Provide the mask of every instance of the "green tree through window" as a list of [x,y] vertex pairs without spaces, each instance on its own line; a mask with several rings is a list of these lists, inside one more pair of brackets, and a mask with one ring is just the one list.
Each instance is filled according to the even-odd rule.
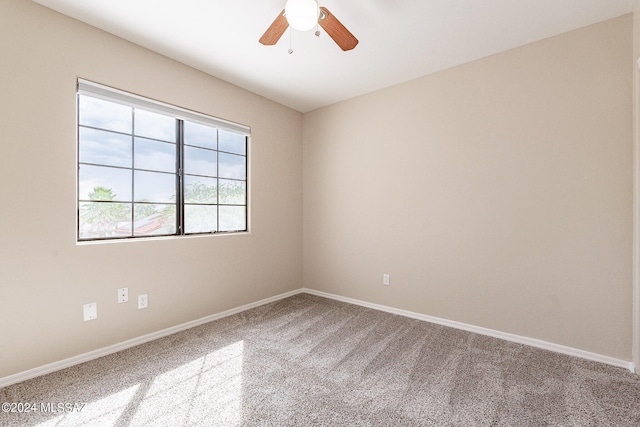
[[97,237],[107,237],[114,234],[119,223],[130,218],[130,211],[125,204],[112,202],[116,197],[112,189],[98,186],[94,188],[89,194],[89,198],[92,202],[81,205],[81,215],[90,226],[88,232]]

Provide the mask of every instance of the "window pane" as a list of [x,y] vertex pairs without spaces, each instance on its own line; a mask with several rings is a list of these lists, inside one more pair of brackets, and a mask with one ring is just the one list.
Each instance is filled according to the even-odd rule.
[[132,197],[131,190],[131,170],[107,167],[84,165],[79,165],[79,200],[86,200],[131,201]]
[[247,230],[248,152],[249,137],[243,132],[244,126],[225,130],[229,123],[215,118],[191,113],[185,110],[116,90],[110,96],[111,88],[78,79],[77,106],[77,178],[78,240],[130,238],[149,236],[242,231]]
[[80,162],[114,166],[132,167],[131,159],[132,155],[131,136],[87,128],[79,128],[79,150],[78,154]]
[[246,211],[244,206],[219,206],[219,231],[242,231],[246,230],[246,222],[245,213]]
[[219,150],[221,151],[239,154],[246,155],[246,136],[227,131],[221,129],[219,132]]
[[130,223],[131,213],[131,205],[127,203],[95,202],[84,202],[79,204],[79,238],[83,239],[113,237],[131,236],[131,229],[125,226]]
[[217,153],[214,151],[191,147],[184,147],[184,167],[185,173],[190,174],[199,175],[216,176],[217,170],[216,164],[217,162]]
[[176,144],[161,142],[140,138],[135,138],[134,147],[135,152],[134,159],[134,164],[136,169],[144,169],[168,172],[176,172]]
[[246,179],[246,157],[237,155],[222,153],[218,153],[219,167],[219,176],[226,178]]
[[219,179],[219,204],[246,204],[246,183],[243,181],[234,181]]
[[139,171],[135,171],[134,180],[134,192],[135,196],[134,201],[139,202],[166,203],[175,203],[176,188],[175,175],[171,174]]
[[214,178],[207,178],[188,175],[184,177],[184,203],[204,203],[213,204],[217,203],[217,180]]
[[184,124],[184,144],[213,149],[217,149],[217,133],[218,129],[214,127],[199,124],[185,121]]
[[194,205],[185,205],[184,210],[184,217],[185,233],[195,233],[212,232],[216,231],[217,217],[217,211],[216,206]]
[[79,124],[109,130],[127,133],[132,133],[132,108],[124,105],[83,95],[79,95]]
[[136,203],[134,206],[134,216],[133,231],[135,236],[148,235],[159,235],[174,234],[176,230],[176,212],[175,205],[157,204],[146,204]]
[[176,119],[172,117],[135,108],[135,135],[172,142],[176,142]]

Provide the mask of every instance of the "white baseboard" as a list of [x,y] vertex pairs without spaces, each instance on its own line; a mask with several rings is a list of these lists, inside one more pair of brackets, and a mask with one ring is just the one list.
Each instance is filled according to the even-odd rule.
[[106,347],[5,377],[0,378],[0,389],[7,386],[83,363],[120,351],[191,328],[301,293],[306,293],[378,310],[411,318],[502,339],[588,360],[624,368],[635,373],[635,364],[631,362],[531,338],[521,336],[472,325],[372,303],[306,288],[301,288],[219,313],[208,316],[168,328]]
[[178,325],[155,332],[119,343],[55,362],[5,377],[0,378],[0,389],[7,386],[83,363],[120,351],[151,341],[188,329],[244,311],[298,294],[303,291],[299,289],[235,308]]
[[302,288],[302,292],[378,310],[411,318],[454,328],[510,341],[584,359],[627,369],[635,373],[635,365],[632,361],[627,361],[549,342],[490,329],[413,312],[394,308],[328,293],[305,288]]

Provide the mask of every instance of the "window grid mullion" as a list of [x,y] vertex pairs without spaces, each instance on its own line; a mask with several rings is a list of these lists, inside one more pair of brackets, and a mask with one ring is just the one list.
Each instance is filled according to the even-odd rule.
[[216,134],[216,228],[215,233],[220,232],[220,180],[219,175],[220,177],[219,154],[220,154],[219,149],[219,145],[220,133],[219,130]]
[[244,149],[245,157],[245,200],[244,208],[245,214],[245,229],[248,229],[249,216],[248,207],[249,201],[248,194],[249,190],[248,167],[248,137],[245,137],[245,145]]
[[[80,126],[77,126],[76,131],[76,150],[78,163],[76,169],[76,194],[78,197],[78,201],[76,204],[76,213],[77,217],[76,224],[76,238],[80,240],[81,228],[81,220],[80,203],[79,199],[80,195],[80,164],[79,160],[80,156]],[[77,123],[80,123],[80,102],[81,98],[79,92],[76,95],[76,117]]]
[[135,113],[136,109],[132,107],[131,112],[132,116],[131,141],[131,199],[130,203],[131,209],[131,217],[130,236],[135,238],[135,207],[134,203],[135,197],[135,136]]
[[177,135],[176,154],[177,184],[176,194],[177,234],[181,235],[185,235],[184,210],[184,142],[184,121],[177,119]]

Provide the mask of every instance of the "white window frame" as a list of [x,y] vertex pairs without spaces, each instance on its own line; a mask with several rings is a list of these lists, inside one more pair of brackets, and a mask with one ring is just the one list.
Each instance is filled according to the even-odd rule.
[[[161,102],[79,78],[77,84],[77,114],[78,120],[76,125],[78,154],[76,161],[78,171],[77,178],[77,231],[76,236],[78,242],[86,242],[108,240],[117,240],[146,239],[155,237],[203,235],[241,233],[249,232],[249,146],[251,131],[250,127]],[[83,163],[80,160],[80,129],[86,126],[80,124],[79,116],[80,94],[127,106],[170,116],[183,123],[188,122],[214,127],[221,130],[243,135],[245,139],[245,198],[244,204],[233,205],[245,207],[245,228],[241,230],[197,232],[186,232],[184,222],[184,171],[181,166],[184,158],[184,142],[181,138],[176,141],[176,145],[181,145],[178,151],[180,157],[176,163],[177,194],[176,201],[176,226],[175,233],[152,235],[137,235],[133,233],[129,236],[81,237],[80,211],[81,197],[79,188],[80,184],[80,168]],[[132,196],[131,204],[132,210],[131,222],[133,227],[133,205],[136,197]],[[223,205],[218,200],[215,205],[217,210]],[[216,177],[216,181],[226,179],[223,177]],[[217,153],[225,153],[215,148]],[[132,165],[132,171],[136,170]],[[136,138],[132,133],[131,137]],[[215,174],[219,176],[219,171]]]

